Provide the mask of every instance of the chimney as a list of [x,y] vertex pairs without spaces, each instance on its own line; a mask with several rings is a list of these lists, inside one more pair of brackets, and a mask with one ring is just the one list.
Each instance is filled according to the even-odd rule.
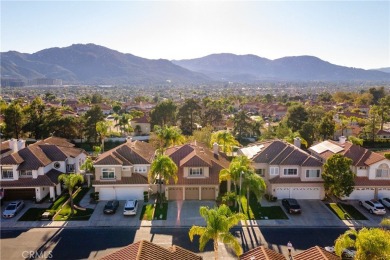
[[346,141],[347,138],[344,136],[340,136],[339,139],[339,143],[342,145],[344,145]]
[[213,143],[213,153],[216,155],[220,154],[219,153],[219,147],[218,143],[214,142],[216,143]]
[[25,148],[25,140],[19,139],[17,142],[17,147],[18,151],[24,148]]
[[18,144],[16,139],[11,138],[9,141],[9,146],[12,151],[12,153],[18,152]]
[[298,147],[296,148],[301,148],[301,139],[299,137],[295,137],[294,140],[294,146]]

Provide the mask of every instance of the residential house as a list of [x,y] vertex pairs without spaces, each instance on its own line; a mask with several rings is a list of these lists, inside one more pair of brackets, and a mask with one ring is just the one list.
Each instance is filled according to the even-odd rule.
[[323,163],[315,157],[300,149],[300,138],[295,138],[295,145],[279,140],[274,140],[261,142],[242,148],[238,150],[238,155],[246,155],[251,161],[252,165],[255,169],[257,174],[263,177],[267,186],[267,193],[271,194],[279,199],[285,198],[306,199],[323,199],[325,195],[322,178],[321,177],[322,167]]
[[176,185],[172,179],[169,180],[169,184],[165,184],[165,193],[168,200],[215,200],[219,193],[219,173],[221,170],[229,167],[229,163],[223,155],[218,152],[218,144],[214,144],[213,151],[202,144],[195,142],[194,143],[186,144],[169,148],[165,152],[176,164],[178,168],[178,180]]
[[145,116],[138,118],[136,118],[132,119],[130,123],[132,127],[134,130],[135,135],[149,135],[151,131],[151,125],[149,116],[146,114],[143,115]]
[[323,248],[318,246],[314,246],[295,255],[293,257],[294,260],[337,260],[341,259],[341,258],[334,254],[327,251]]
[[92,182],[96,192],[99,192],[99,196],[100,200],[109,200],[116,199],[120,200],[135,199],[143,199],[143,192],[149,190],[148,174],[155,152],[154,148],[148,143],[140,141],[134,141],[131,139],[127,139],[125,143],[114,148],[100,155],[94,162],[95,172],[95,180]]
[[271,260],[269,259],[276,260],[286,260],[286,258],[284,255],[273,250],[263,246],[259,246],[257,247],[252,249],[242,254],[239,258],[241,260]]
[[87,104],[77,104],[75,105],[74,105],[76,113],[79,115],[83,115],[92,108],[91,107],[91,106]]
[[101,109],[103,114],[106,115],[112,114],[113,112],[112,108],[111,106],[104,103],[99,103],[101,104],[97,104]]
[[339,142],[328,140],[317,144],[309,148],[310,153],[324,162],[330,157],[335,154],[340,154],[352,160],[351,170],[356,174],[355,180],[355,189],[349,196],[342,199],[357,200],[390,197],[390,160],[386,159],[383,155],[371,151],[358,145],[355,145],[348,141],[347,142],[345,137],[341,137]]
[[382,130],[378,130],[377,134],[377,138],[381,139],[385,139],[390,140],[390,131]]
[[62,138],[52,137],[37,142],[26,147],[24,140],[18,140],[12,139],[8,141],[12,151],[12,153],[2,158],[0,162],[1,171],[0,182],[0,188],[4,188],[5,199],[31,199],[35,198],[36,201],[40,201],[48,195],[54,200],[61,192],[61,185],[58,181],[58,176],[63,173],[76,172],[80,172],[80,167],[85,160],[87,155],[84,150],[77,148],[71,143]]
[[142,240],[135,243],[129,245],[100,259],[103,260],[116,260],[120,259],[133,260],[148,260],[153,259],[176,260],[199,260],[203,259],[203,258],[190,251],[175,245],[166,248],[145,240]]

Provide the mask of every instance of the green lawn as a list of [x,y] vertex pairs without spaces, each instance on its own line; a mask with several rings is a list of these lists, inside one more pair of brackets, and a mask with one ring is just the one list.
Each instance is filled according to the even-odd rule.
[[[165,220],[167,219],[167,215],[168,203],[163,203],[163,207],[161,210],[159,204],[149,204],[144,205],[141,212],[140,219],[141,220]],[[160,215],[162,216],[160,219]]]
[[325,205],[330,208],[332,212],[342,220],[351,220],[349,219],[358,220],[366,220],[368,219],[353,206],[348,204],[342,203],[330,203]]
[[42,214],[47,210],[44,208],[30,208],[17,220],[20,221],[37,221],[41,220],[41,218]]
[[[54,218],[54,220],[59,221],[80,220],[89,220],[89,219],[93,212],[93,209],[88,208],[85,210],[74,209],[74,212],[72,216],[71,213],[70,203],[69,203],[63,207],[60,211],[58,215]],[[74,196],[73,200],[75,205],[77,205],[89,190],[91,188],[83,188],[77,192]]]
[[[251,220],[272,219],[288,219],[288,218],[282,209],[278,206],[262,207],[258,202],[255,196],[250,196],[249,209],[247,206],[247,200],[245,196],[241,196],[241,201],[240,199],[241,207],[241,212],[245,215],[247,220]],[[229,207],[235,212],[238,212],[238,207],[234,208],[234,206],[231,206],[233,207]]]

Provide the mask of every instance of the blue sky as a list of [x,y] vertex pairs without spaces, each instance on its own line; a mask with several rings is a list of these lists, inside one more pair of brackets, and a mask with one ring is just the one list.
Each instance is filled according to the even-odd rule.
[[49,47],[65,47],[75,43],[93,43],[123,52],[150,59],[184,59],[200,57],[215,53],[254,54],[264,58],[274,59],[286,56],[312,55],[335,64],[366,69],[384,67],[390,67],[390,1],[238,1],[55,1],[1,1],[1,51],[15,50],[21,52],[32,53]]

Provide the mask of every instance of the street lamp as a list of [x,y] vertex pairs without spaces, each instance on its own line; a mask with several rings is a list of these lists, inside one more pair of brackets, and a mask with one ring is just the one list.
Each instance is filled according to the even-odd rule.
[[239,192],[239,199],[238,197],[239,203],[239,213],[241,213],[241,195],[240,197],[241,192],[242,180],[242,176],[244,173],[245,172],[241,171],[240,176]]

